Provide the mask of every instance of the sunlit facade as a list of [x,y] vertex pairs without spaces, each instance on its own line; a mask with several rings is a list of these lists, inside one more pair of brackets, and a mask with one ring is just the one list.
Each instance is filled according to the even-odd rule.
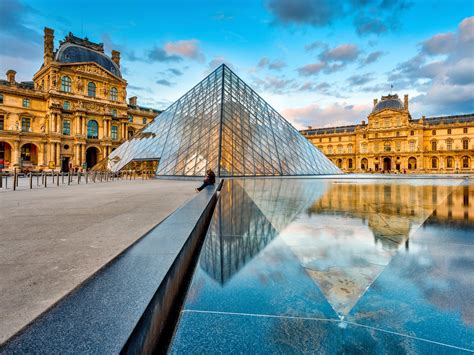
[[335,164],[345,172],[387,172],[410,173],[469,173],[474,172],[474,114],[436,117],[423,117],[419,119],[412,119],[408,107],[408,95],[404,96],[404,103],[395,95],[382,96],[380,102],[375,98],[373,109],[367,120],[358,125],[324,128],[309,128],[300,132],[322,152]]
[[44,61],[31,82],[16,82],[15,70],[8,70],[6,80],[0,80],[0,169],[10,171],[16,168],[22,170],[38,170],[51,169],[64,171],[89,168],[108,155],[123,142],[134,135],[158,115],[159,111],[137,105],[137,98],[132,96],[127,103],[127,82],[121,75],[119,51],[112,51],[111,58],[104,53],[103,44],[98,44],[75,36],[70,33],[60,44],[58,50],[54,50],[54,31],[45,27],[44,34]]

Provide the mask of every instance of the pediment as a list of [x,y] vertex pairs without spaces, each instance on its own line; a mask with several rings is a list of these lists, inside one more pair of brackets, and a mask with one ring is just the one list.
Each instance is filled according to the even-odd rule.
[[121,78],[113,74],[98,64],[94,62],[88,62],[84,63],[67,63],[62,65],[73,69],[86,75],[90,74],[117,80],[124,81]]

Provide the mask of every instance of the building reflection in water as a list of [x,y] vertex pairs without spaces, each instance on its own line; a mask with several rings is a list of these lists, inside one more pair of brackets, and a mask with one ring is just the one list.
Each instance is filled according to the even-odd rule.
[[[306,179],[243,179],[225,181],[203,248],[200,259],[200,267],[214,279],[223,285],[230,279],[296,219],[330,216],[341,216],[348,219],[357,220],[370,229],[373,239],[373,253],[386,259],[380,266],[385,265],[400,247],[409,249],[409,236],[427,220],[427,223],[472,223],[473,210],[474,190],[472,186],[422,185],[414,183],[371,183],[329,182]],[[296,256],[304,254],[304,260],[308,261],[320,254],[313,249],[307,247],[303,254],[290,244],[298,239],[288,233],[299,233],[290,227],[284,236],[285,242],[291,239],[289,246]],[[357,238],[351,237],[346,246],[360,244]],[[327,248],[336,247],[335,243],[331,245],[319,245],[325,249],[323,254],[327,254]],[[380,270],[376,269],[370,276],[364,283],[373,279]],[[320,228],[340,228],[335,224],[328,226],[316,226]],[[304,237],[313,238],[311,232]],[[312,243],[321,241],[314,237]],[[337,224],[337,220],[325,220]],[[340,257],[344,257],[344,253],[339,250]],[[365,239],[371,233],[362,235]],[[377,249],[377,245],[381,246],[381,250]],[[371,264],[371,268],[377,268]]]
[[214,279],[223,285],[247,263],[269,244],[282,230],[324,193],[328,183],[313,184],[310,180],[292,179],[247,179],[243,180],[226,180],[213,216],[200,258],[200,267]]

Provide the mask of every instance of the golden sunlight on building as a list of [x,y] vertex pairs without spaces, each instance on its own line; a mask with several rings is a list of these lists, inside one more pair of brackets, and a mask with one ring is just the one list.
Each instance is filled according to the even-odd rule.
[[410,173],[443,173],[474,172],[474,114],[437,117],[423,117],[419,119],[412,119],[408,107],[408,95],[404,96],[403,103],[396,94],[384,96],[379,101],[375,98],[373,109],[367,120],[358,125],[314,129],[310,127],[300,132],[332,160],[336,165],[346,172],[387,172]]
[[122,78],[120,67],[120,52],[113,50],[110,57],[104,53],[103,44],[94,43],[85,38],[79,38],[70,33],[60,44],[59,48],[54,52],[54,31],[45,27],[44,34],[44,62],[31,82],[15,82],[15,70],[7,70],[6,80],[0,80],[0,169],[11,171],[16,168],[27,170],[55,169],[65,171],[90,168],[155,118],[161,111],[143,107],[137,105],[137,97],[130,98],[128,104],[126,98],[127,81]]

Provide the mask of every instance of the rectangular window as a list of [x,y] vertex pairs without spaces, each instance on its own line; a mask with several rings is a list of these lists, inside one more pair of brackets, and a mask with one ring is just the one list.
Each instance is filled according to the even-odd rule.
[[0,116],[0,130],[4,130],[4,116]]
[[23,101],[23,107],[27,108],[30,107],[30,99],[28,98],[24,98]]
[[130,115],[128,117],[128,122],[133,123],[133,117],[134,116]]
[[111,136],[112,140],[117,140],[118,138],[118,126],[112,125],[111,128]]
[[414,132],[413,129],[410,133],[411,136],[414,136]]
[[22,120],[22,131],[25,132],[30,132],[30,118],[23,117]]
[[448,129],[447,132],[447,134],[451,134],[452,133],[451,129]]
[[70,102],[68,101],[64,101],[63,105],[63,109],[65,110],[69,110],[70,108]]
[[112,109],[112,113],[111,111],[113,117],[117,117],[117,110],[116,109]]
[[447,143],[447,150],[452,150],[452,140],[448,140]]
[[147,122],[146,118],[143,118],[143,124],[146,124]]
[[463,142],[463,149],[466,150],[468,149],[469,142],[468,139],[464,139]]
[[433,136],[436,135],[436,130],[432,130],[432,134]]
[[70,133],[70,121],[68,120],[64,120],[63,123],[63,135],[68,135],[69,137]]
[[415,150],[415,143],[414,141],[410,141],[409,144],[409,148],[411,152],[414,152]]
[[3,95],[0,94],[0,104],[3,104],[4,103],[4,99]]
[[468,133],[468,128],[466,127],[463,128],[463,132],[464,134]]
[[431,146],[432,144],[432,151],[436,151],[437,149],[437,145],[436,141],[432,141]]

